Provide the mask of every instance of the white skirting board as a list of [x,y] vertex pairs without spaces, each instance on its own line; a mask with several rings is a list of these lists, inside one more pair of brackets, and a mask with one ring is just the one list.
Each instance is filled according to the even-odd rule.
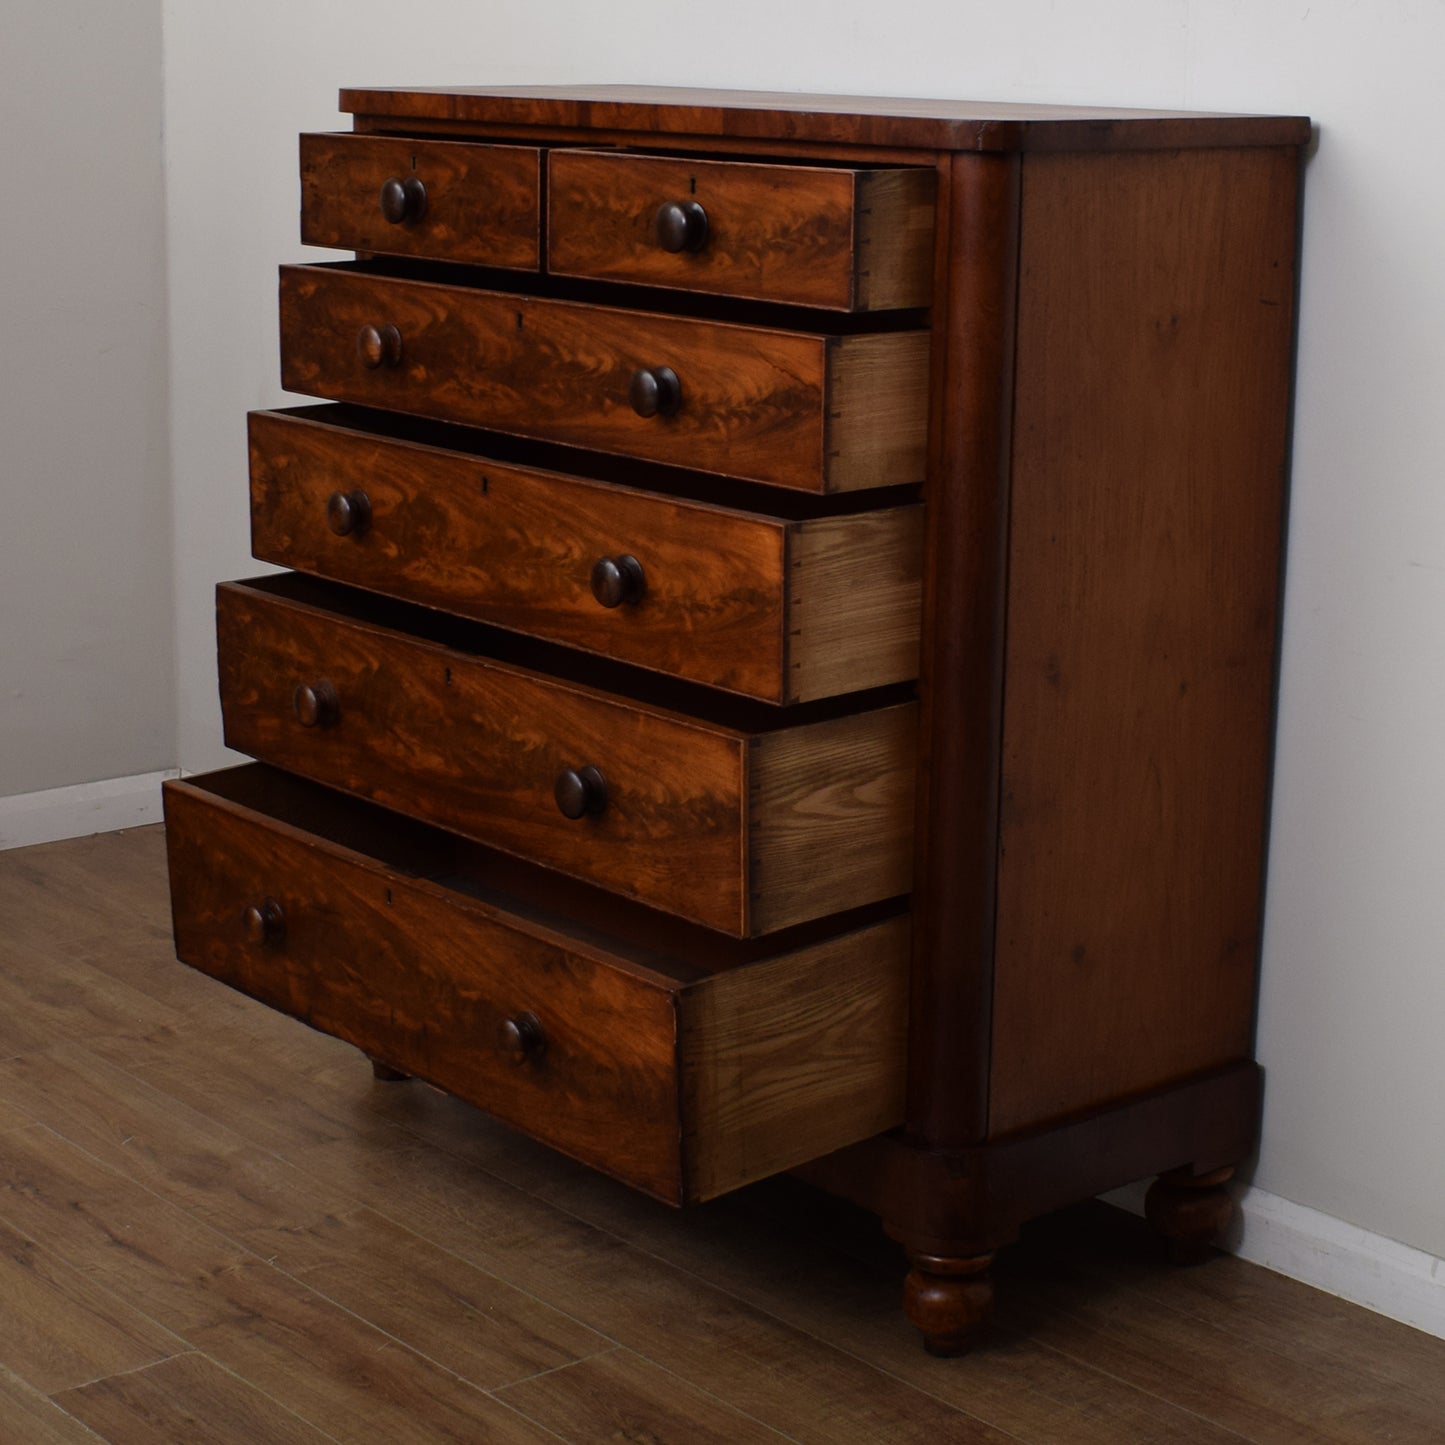
[[179,770],[173,769],[128,777],[116,778],[0,798],[0,851],[160,822],[162,817],[161,782],[179,776]]
[[[1240,1257],[1435,1336],[1445,1338],[1445,1260],[1257,1188],[1247,1188],[1236,1194],[1240,1215],[1226,1246]],[[1142,1215],[1145,1182],[1103,1196],[1108,1202]]]

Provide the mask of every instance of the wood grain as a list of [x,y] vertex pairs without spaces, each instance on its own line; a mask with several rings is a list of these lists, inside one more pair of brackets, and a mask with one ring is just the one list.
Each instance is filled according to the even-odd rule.
[[628,1350],[618,1349],[498,1392],[499,1396],[574,1445],[613,1445],[617,1441],[686,1442],[690,1445],[778,1445],[788,1437],[724,1404],[709,1394]]
[[55,1405],[45,1394],[29,1385],[4,1366],[0,1364],[0,1438],[29,1445],[96,1445],[97,1436],[74,1417]]
[[923,479],[928,431],[929,347],[927,332],[898,332],[885,335],[829,338],[826,442],[826,489],[842,491],[887,486]]
[[1291,149],[1026,162],[1009,568],[1009,641],[990,1128],[1004,1132],[1248,1055],[1259,932],[1293,301],[1296,156]]
[[[559,150],[550,159],[548,177],[548,268],[554,273],[850,311],[926,306],[931,298],[933,174],[929,169],[869,171]],[[701,204],[707,216],[707,241],[699,250],[668,253],[657,242],[653,220],[660,204],[685,201]]]
[[[262,585],[225,584],[217,591],[222,707],[228,744],[250,755],[737,937],[750,936],[905,892],[911,757],[901,733],[912,723],[909,704],[836,719],[752,734],[566,683],[288,598],[285,581]],[[565,817],[552,794],[559,773],[586,765],[600,769],[607,787],[606,807],[599,816]],[[325,679],[337,694],[336,725],[305,728],[293,712],[294,688]],[[824,845],[830,858],[819,868],[815,850]]]
[[[916,672],[917,599],[922,514],[917,507],[800,522],[526,468],[287,413],[253,413],[250,418],[252,549],[259,558],[772,702],[804,701],[908,679]],[[597,558],[633,554],[643,565],[647,588],[641,600],[608,610],[592,594],[589,575]],[[357,488],[370,499],[371,523],[363,532],[337,537],[327,525],[326,504],[333,492]]]
[[799,143],[986,151],[1204,147],[1234,145],[1299,145],[1309,138],[1309,122],[1303,117],[1195,114],[1178,112],[903,98],[883,98],[651,86],[583,85],[562,87],[343,88],[339,108],[364,120],[383,117],[391,127],[402,117],[520,129],[619,130],[696,138],[731,137]]
[[[742,854],[743,741],[738,734],[391,632],[230,583],[218,590],[218,637],[225,736],[230,746],[259,758],[662,908],[738,934],[744,931]],[[563,769],[598,766],[608,783],[605,813],[575,820],[562,816],[552,792]],[[334,728],[302,728],[292,712],[292,693],[297,684],[324,676],[339,696],[340,718]]]
[[[421,257],[504,268],[537,269],[540,259],[540,151],[534,147],[463,144],[429,139],[368,137],[345,134],[304,134],[300,137],[301,239],[307,244],[364,252]],[[384,217],[378,201],[383,182],[393,178],[420,180],[426,190],[425,214],[419,220],[393,224]]]
[[869,310],[930,304],[933,298],[937,177],[933,167],[864,170],[859,174],[856,225],[858,309]]
[[[407,879],[373,860],[209,792],[204,781],[167,786],[166,801],[177,952],[183,960],[242,991],[513,1122],[573,1155],[670,1202],[709,1197],[897,1123],[907,925],[895,919],[691,982],[671,979],[640,961],[560,936],[558,928],[419,879]],[[545,1052],[518,1065],[500,1045],[501,1024],[523,1009],[535,1013],[545,1034]],[[241,925],[241,909],[255,897],[273,897],[285,912],[284,940],[252,943]]]
[[[1169,1445],[1225,1445],[1243,1438],[1377,1444],[1384,1434],[1433,1442],[1445,1403],[1445,1343],[1238,1259],[1222,1257],[1195,1271],[1168,1269],[1141,1223],[1102,1204],[1057,1216],[1000,1257],[999,1321],[989,1351],[943,1365],[920,1352],[897,1317],[898,1256],[872,1217],[780,1179],[694,1210],[668,1210],[421,1086],[375,1087],[360,1055],[175,964],[167,937],[130,926],[167,910],[161,830],[143,829],[0,853],[0,894],[10,922],[51,943],[48,966],[62,972],[110,969],[170,1008],[207,995],[237,1006],[131,1042],[126,1063],[169,1091],[136,1094],[136,1105],[164,1111],[177,1098],[204,1108],[217,1134],[237,1130],[288,1159],[274,1179],[278,1212],[292,1219],[329,1191],[336,1213],[368,1208],[393,1225],[358,1237],[314,1219],[339,1268],[401,1270],[418,1237],[622,1342],[623,1350],[495,1393],[515,1411],[584,1441],[628,1421],[669,1438],[747,1439],[751,1425],[827,1445],[843,1440],[1011,1440],[1026,1445],[1113,1445],[1139,1439]],[[0,1217],[119,1299],[182,1333],[228,1318],[238,1321],[223,1356],[187,1347],[246,1384],[341,1438],[437,1436],[425,1398],[406,1419],[411,1387],[400,1372],[370,1396],[346,1372],[367,1370],[366,1348],[413,1361],[424,1389],[456,1386],[377,1332],[354,1335],[355,1313],[317,1326],[360,1343],[358,1355],[292,1354],[288,1371],[257,1343],[298,1323],[260,1294],[244,1299],[226,1277],[254,1253],[131,1179],[42,1127],[10,1132],[0,1153]],[[96,1437],[30,1385],[0,1367],[0,1438],[32,1445],[79,1445]],[[185,1439],[264,1439],[226,1415],[232,1395],[191,1392],[179,1364],[146,1371],[177,1389],[197,1419]],[[193,1131],[169,1132],[155,1119],[140,1122],[162,1152],[155,1178],[196,1181],[217,1167]],[[432,1292],[418,1309],[388,1314],[389,1335],[420,1344],[448,1306]],[[21,991],[19,1026],[49,1031],[49,1047],[85,1045],[62,1013],[29,1014]],[[280,1199],[304,1166],[310,1185],[289,1207]],[[253,1235],[260,1249],[281,1237],[275,1228]],[[73,952],[102,948],[83,966]],[[474,1440],[493,1422],[472,1421]]]
[[[1136,1440],[1167,1445],[1238,1445],[1238,1436],[1169,1401],[1100,1375],[1086,1361],[1037,1344],[1009,1320],[1006,1293],[987,1349],[940,1367],[903,1329],[880,1331],[874,1323],[896,1311],[898,1248],[880,1234],[872,1217],[783,1177],[751,1188],[704,1212],[682,1210],[657,1221],[642,1219],[621,1191],[585,1174],[552,1186],[545,1195],[576,1214],[681,1269],[718,1283],[748,1304],[806,1333],[836,1342],[851,1354],[1005,1432],[1012,1439],[1048,1445],[1115,1445]],[[1134,1234],[1122,1271],[1153,1278],[1161,1273],[1156,1254]],[[1088,1260],[1088,1242],[1068,1236],[1074,1260]],[[1184,1272],[1174,1271],[1159,1280],[1167,1294],[1171,1286]],[[1420,1379],[1423,1362],[1407,1370],[1410,1379]],[[1282,1283],[1252,1265],[1241,1268]]]
[[[398,278],[383,278],[335,266],[281,268],[282,385],[291,390],[766,483],[821,492],[922,480],[927,334],[919,332],[831,337],[645,313]],[[636,368],[669,365],[681,379],[683,401],[676,416],[639,417],[628,402],[628,385]],[[357,335],[362,326],[392,324],[403,335],[401,364],[368,369],[357,357]]]
[[898,896],[910,890],[912,875],[912,825],[918,705],[908,703],[766,734],[754,740],[748,750],[748,875],[752,930],[764,933],[865,902]]
[[693,986],[682,999],[680,1061],[685,1104],[683,1148],[690,1195],[703,1200],[795,1165],[830,1149],[829,1138],[852,1141],[894,1128],[903,1118],[908,920],[897,921],[803,951],[766,968],[755,966],[720,973]]
[[[564,1297],[576,1313],[626,1347],[738,1410],[807,1445],[837,1445],[841,1439],[888,1440],[892,1445],[933,1445],[941,1439],[973,1445],[1004,1445],[1008,1437],[934,1397],[927,1389],[906,1384],[806,1330],[782,1322],[695,1273],[623,1244],[616,1236],[524,1191],[488,1189],[485,1174],[440,1151],[427,1171],[410,1170],[378,1152],[367,1157],[369,1182],[424,1233],[460,1255],[544,1297]],[[896,1328],[891,1288],[886,1329]],[[677,1211],[655,1215],[661,1228]]]
[[11,1369],[44,1393],[53,1393],[113,1372],[134,1369],[173,1355],[182,1343],[151,1320],[110,1295],[17,1229],[0,1221],[0,1291],[6,1306],[0,1317],[0,1354]]
[[919,672],[920,606],[924,526],[923,508],[917,505],[797,524],[789,529],[785,627],[787,667],[786,701],[801,701],[914,678]]
[[466,1262],[369,1207],[350,1211],[334,1208],[314,1216],[303,1227],[283,1228],[273,1223],[246,1231],[246,1243],[321,1294],[420,1349],[427,1357],[469,1382],[490,1390],[537,1375],[547,1376],[577,1361],[614,1348],[610,1340],[564,1313]]
[[[617,959],[600,960],[498,916],[494,910],[420,880],[410,881],[363,858],[192,789],[177,787],[166,791],[177,952],[183,960],[262,1001],[437,1085],[656,1195],[679,1193],[674,1002],[664,982]],[[534,1065],[515,1066],[499,1046],[503,1020],[525,1008],[537,1013],[547,1034],[547,1054]],[[240,927],[240,909],[257,892],[278,897],[288,916],[284,947],[251,946]]]
[[[219,1297],[228,1308],[216,1322],[189,1332],[197,1348],[248,1380],[293,1412],[345,1440],[414,1439],[451,1445],[475,1445],[478,1440],[506,1445],[556,1445],[552,1436],[381,1330],[259,1260],[252,1260],[217,1281]],[[259,1317],[273,1322],[272,1328],[260,1333],[251,1323]]]
[[249,1441],[264,1441],[266,1445],[322,1445],[333,1439],[202,1354],[190,1351],[154,1366],[94,1382],[59,1394],[56,1402],[113,1445],[154,1445],[160,1441],[185,1441],[187,1445],[243,1445]]
[[911,988],[909,1136],[932,1147],[956,1148],[986,1135],[995,913],[995,883],[1005,635],[1005,581],[1011,412],[1014,404],[1013,339],[1017,287],[1019,163],[1009,157],[957,155],[944,161],[938,233],[939,303],[935,308],[930,447],[920,681],[920,733],[916,800],[914,965]]

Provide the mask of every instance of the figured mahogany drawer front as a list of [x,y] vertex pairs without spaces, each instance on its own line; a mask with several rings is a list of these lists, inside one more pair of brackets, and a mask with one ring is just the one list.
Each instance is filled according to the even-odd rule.
[[921,331],[829,336],[655,314],[374,275],[344,266],[281,268],[282,384],[286,389],[766,483],[818,492],[921,482],[926,442],[928,333]]
[[301,240],[310,245],[536,271],[540,257],[540,153],[536,148],[338,134],[307,134],[300,138],[301,192]]
[[249,419],[253,555],[263,560],[475,618],[767,701],[803,701],[910,679],[917,675],[922,509],[918,504],[855,515],[793,521],[495,462],[475,455],[358,430],[299,413],[253,413]]
[[672,712],[448,647],[304,600],[303,578],[279,578],[218,588],[219,665],[226,743],[240,751],[737,936],[757,934],[907,892],[911,874],[910,834],[916,704],[906,703],[768,732],[749,732]]
[[555,273],[850,311],[916,307],[930,304],[932,285],[935,173],[924,168],[863,170],[640,156],[612,152],[558,151],[549,156],[547,267]]
[[[435,882],[361,850],[343,800],[318,800],[314,822],[304,785],[255,767],[166,785],[166,823],[177,953],[185,962],[402,1070],[414,1073],[573,1155],[671,1203],[706,1198],[899,1124],[902,1115],[908,923],[900,917],[715,972],[671,960],[655,939],[645,951],[529,905],[524,917],[509,911],[480,863]],[[444,860],[445,839],[424,850]]]

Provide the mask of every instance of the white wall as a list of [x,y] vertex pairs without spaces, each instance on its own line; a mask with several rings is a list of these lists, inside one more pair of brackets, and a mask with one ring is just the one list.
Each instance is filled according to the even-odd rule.
[[161,769],[175,756],[173,613],[166,420],[166,341],[160,1],[7,0],[0,44],[0,132],[8,140],[0,213],[0,740],[0,798]]
[[339,85],[620,81],[1312,113],[1323,138],[1308,170],[1294,478],[1276,795],[1259,1045],[1268,1074],[1265,1134],[1255,1182],[1275,1194],[1445,1256],[1445,745],[1445,376],[1445,206],[1435,134],[1445,7],[1385,0],[1366,6],[1335,0],[1018,0],[1006,7],[973,0],[765,0],[575,3],[350,0],[168,0],[165,19],[182,764],[198,768],[221,760],[210,621],[212,582],[247,572],[243,410],[278,401],[273,268],[297,255],[294,133],[342,123],[332,110]]

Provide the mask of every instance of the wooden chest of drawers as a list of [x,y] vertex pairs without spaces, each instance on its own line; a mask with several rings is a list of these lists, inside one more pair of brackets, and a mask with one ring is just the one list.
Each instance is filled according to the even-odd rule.
[[282,383],[330,403],[251,416],[252,550],[292,573],[219,587],[217,617],[225,740],[261,762],[166,788],[177,950],[185,961],[362,1048],[383,1077],[416,1074],[665,1201],[700,1200],[787,1168],[870,1206],[912,1254],[904,1304],[932,1350],[963,1349],[987,1312],[989,1256],[1031,1216],[1152,1173],[1151,1216],[1181,1253],[1198,1249],[1228,1221],[1223,1179],[1253,1148],[1260,1086],[1250,1047],[1259,929],[1286,450],[1301,120],[588,88],[572,91],[344,91],[355,132],[301,138],[302,238],[359,259],[281,269]]

